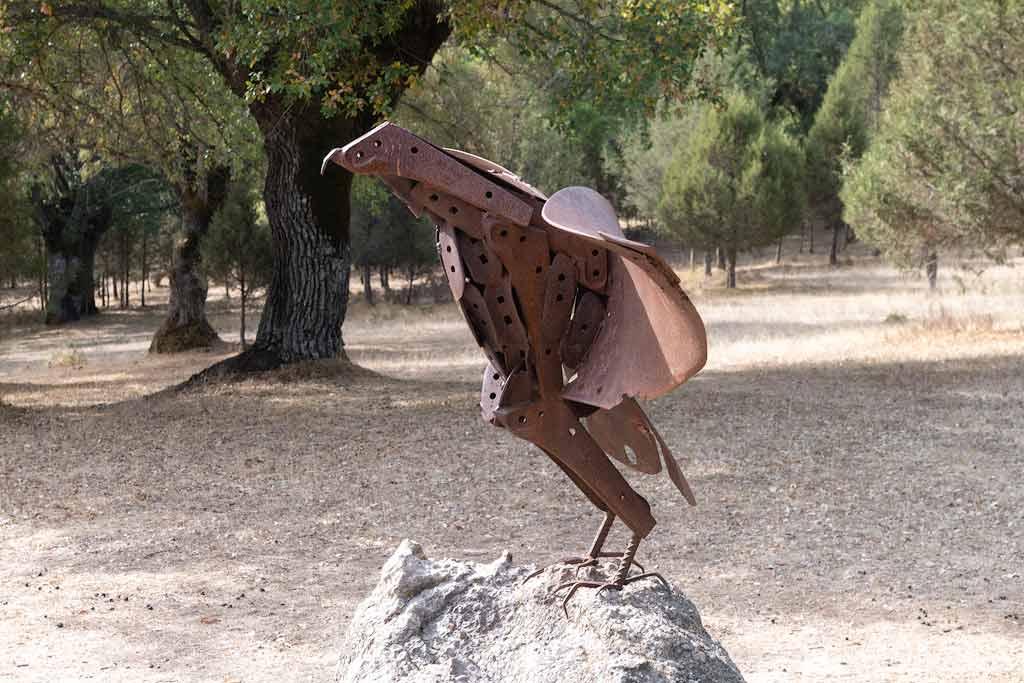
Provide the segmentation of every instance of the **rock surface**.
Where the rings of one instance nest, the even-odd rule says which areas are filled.
[[[569,604],[567,618],[561,608],[561,598],[551,595],[551,587],[573,576],[566,567],[550,568],[524,584],[531,568],[514,566],[508,554],[489,564],[428,559],[418,544],[404,540],[383,568],[379,584],[356,611],[343,649],[337,680],[341,683],[649,683],[742,683],[743,678],[723,648],[704,630],[697,610],[689,600],[654,580],[637,581],[620,592],[581,589]],[[595,579],[611,570],[605,565]]]

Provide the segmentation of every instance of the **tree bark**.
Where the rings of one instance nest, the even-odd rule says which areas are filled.
[[[775,264],[781,264],[782,258],[783,246],[783,242],[784,238],[780,237],[778,241],[776,253]]]
[[[726,260],[726,250],[721,247],[717,247],[716,252],[717,268],[720,270],[725,270],[727,265]]]
[[[704,253],[704,273],[705,277],[709,277],[712,275],[713,259],[712,253],[710,249],[706,249]]]
[[[732,289],[736,287],[736,270],[737,250],[733,247],[729,247],[727,250],[727,263],[728,267],[727,274],[727,288]]]
[[[390,290],[389,277],[389,268],[386,264],[379,267],[379,276],[380,284],[385,293],[385,299]]]
[[[182,234],[175,244],[169,280],[169,302],[166,317],[151,341],[150,353],[173,353],[191,349],[208,347],[220,339],[206,318],[205,307],[208,289],[201,271],[201,241],[208,231],[212,218],[225,199],[230,173],[229,167],[217,166],[191,182],[184,183],[178,190],[183,218]]]
[[[406,305],[411,305],[413,299],[414,283],[416,272],[416,267],[414,264],[410,264],[407,272],[408,280],[408,284],[405,302]]]

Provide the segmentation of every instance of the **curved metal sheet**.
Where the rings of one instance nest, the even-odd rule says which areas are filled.
[[[561,189],[549,198],[542,209],[542,218],[553,227],[582,236],[601,240],[600,232],[619,236],[623,235],[614,209],[608,200],[596,191],[585,187],[574,186]]]
[[[565,388],[563,396],[567,399],[607,409],[613,408],[625,397],[654,398],[665,394],[699,371],[706,361],[707,350],[706,333],[700,317],[693,305],[678,287],[665,288],[654,280],[641,266],[612,253],[609,258],[610,272],[606,318],[575,378]]]

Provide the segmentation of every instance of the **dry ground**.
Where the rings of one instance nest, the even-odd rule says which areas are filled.
[[[160,310],[111,314],[58,331],[20,323],[0,330],[0,498],[0,681],[329,681],[348,617],[401,537],[416,538],[431,555],[489,559],[508,547],[519,562],[542,562],[586,546],[598,518],[558,471],[528,446],[480,422],[475,407],[481,358],[454,308],[364,310],[355,306],[345,332],[352,359],[378,374],[326,368],[295,382],[274,376],[182,394],[142,398],[221,358],[226,351],[154,359],[144,353]],[[834,272],[813,263],[744,269],[737,294],[694,285],[695,299],[708,324],[712,352],[708,368],[686,386],[649,406],[652,418],[678,453],[701,502],[690,510],[663,476],[637,480],[661,524],[641,548],[641,557],[691,597],[750,681],[1024,681],[1024,456],[1024,262],[1015,267],[990,268],[982,277],[946,273],[940,295],[929,295],[920,283],[871,262]],[[237,341],[234,309],[215,300],[213,320],[226,339]]]

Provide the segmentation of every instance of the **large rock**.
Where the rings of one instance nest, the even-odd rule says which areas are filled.
[[[580,589],[569,605],[567,618],[561,608],[561,598],[551,595],[551,587],[573,575],[566,567],[549,569],[524,584],[530,568],[514,566],[508,554],[489,564],[428,559],[418,544],[405,540],[384,566],[378,585],[356,611],[344,647],[337,681],[344,683],[585,683],[738,683],[744,680],[723,648],[705,631],[695,606],[681,594],[669,591],[656,580],[637,581],[620,592]]]

